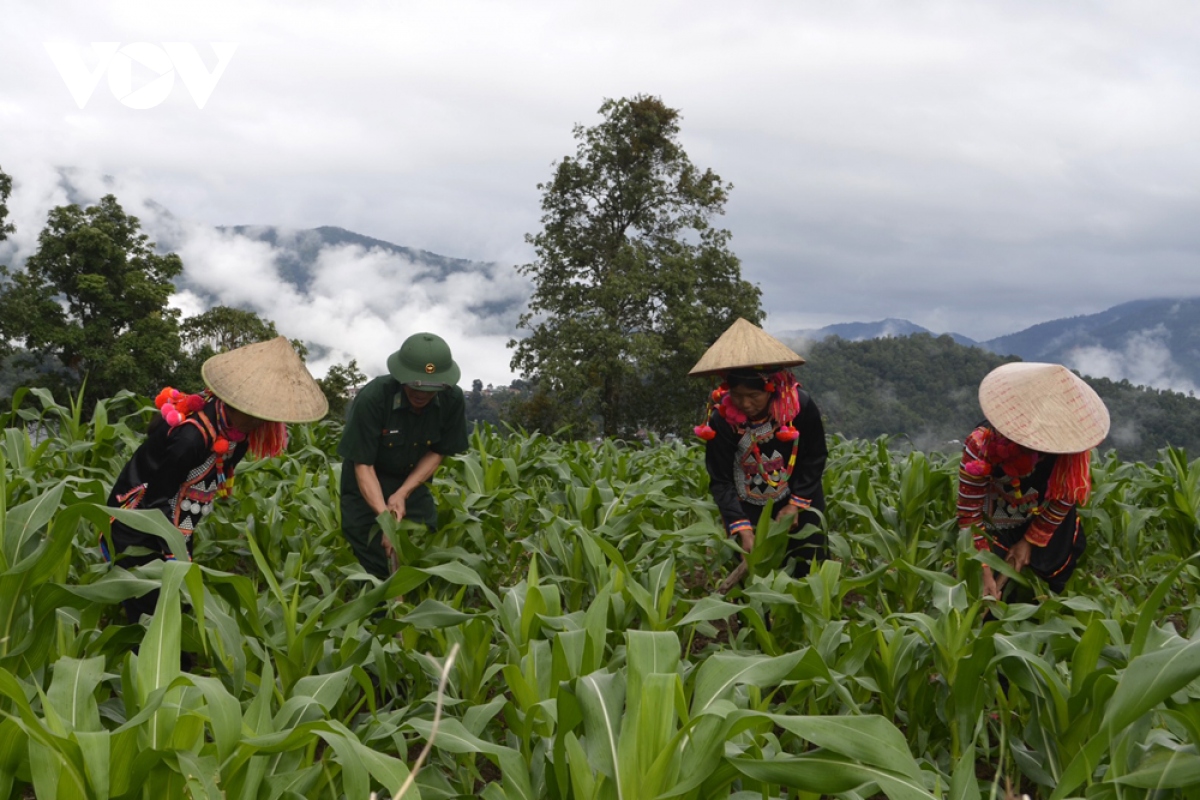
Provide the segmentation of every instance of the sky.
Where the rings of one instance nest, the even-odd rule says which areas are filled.
[[[1056,318],[1093,313],[1135,298],[1200,296],[1200,5],[1185,0],[934,2],[800,1],[414,2],[69,2],[38,4],[9,1],[0,17],[7,45],[0,51],[0,168],[15,180],[9,218],[18,228],[0,258],[17,264],[32,251],[49,209],[68,201],[63,175],[85,201],[112,191],[155,239],[182,254],[189,283],[273,319],[282,333],[320,346],[314,373],[354,357],[369,375],[383,372],[386,356],[413,330],[434,329],[450,341],[465,378],[507,384],[513,319],[479,321],[467,309],[481,298],[521,298],[530,290],[512,267],[532,258],[524,236],[540,229],[540,191],[555,161],[574,152],[573,125],[595,125],[603,99],[652,93],[682,113],[680,140],[694,162],[734,184],[723,219],[746,278],[761,286],[768,330],[782,331],[893,317],[983,340]],[[214,230],[230,225],[269,225],[298,230],[330,224],[393,243],[489,265],[446,284],[421,279],[414,264],[357,247],[323,253],[317,293],[288,291],[271,247]],[[1134,363],[1143,345],[1132,341],[1127,353],[1089,354],[1092,363]],[[175,303],[193,310],[198,296],[184,291]]]

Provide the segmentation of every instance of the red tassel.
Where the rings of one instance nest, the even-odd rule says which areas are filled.
[[[705,441],[709,441],[716,437],[715,430],[711,428],[707,423],[703,425],[697,426],[694,429],[695,434],[701,439]]]
[[[785,442],[789,442],[795,440],[799,435],[799,431],[789,424],[780,428],[776,435],[778,439]]]
[[[1086,503],[1091,490],[1090,469],[1090,450],[1081,453],[1063,454],[1058,455],[1050,477],[1047,489],[1047,498],[1051,500],[1060,500],[1078,505]]]
[[[249,454],[256,458],[266,458],[280,455],[286,450],[288,443],[288,434],[285,423],[264,421],[254,432],[249,435]]]

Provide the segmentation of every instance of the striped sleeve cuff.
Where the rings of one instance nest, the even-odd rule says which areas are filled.
[[[753,527],[748,519],[740,519],[732,522],[727,525],[728,533],[731,536],[737,535],[744,531],[753,530]]]
[[[795,506],[802,511],[807,510],[811,508],[812,502],[810,499],[804,498],[794,495],[789,498],[789,504]]]

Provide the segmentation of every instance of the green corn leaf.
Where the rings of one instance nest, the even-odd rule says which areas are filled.
[[[314,732],[327,742],[334,751],[342,767],[344,792],[347,797],[369,797],[370,778],[377,780],[392,794],[396,793],[409,775],[409,768],[399,759],[375,751],[365,745],[349,730],[337,723],[329,723],[326,729],[318,729]],[[405,796],[405,800],[420,800],[420,792],[414,783]]]
[[[3,556],[3,564],[7,565],[4,572],[18,572],[30,569],[34,560],[25,552],[40,530],[47,525],[58,511],[66,485],[60,483],[30,500],[8,509],[4,519],[3,536],[0,540],[0,552]]]
[[[1161,580],[1149,597],[1143,604],[1130,643],[1130,659],[1136,658],[1141,655],[1144,651],[1151,624],[1158,615],[1160,606],[1178,576],[1183,570],[1197,556],[1193,556],[1175,567],[1166,577]]]
[[[591,800],[596,797],[596,782],[592,771],[589,766],[588,757],[578,739],[573,733],[568,733],[565,738],[566,753],[572,789],[575,797],[581,800]]]
[[[333,709],[344,694],[350,679],[352,667],[347,667],[338,671],[322,675],[313,675],[305,676],[297,680],[292,688],[292,696],[312,697],[326,712]]]
[[[108,508],[104,510],[112,517],[137,531],[157,536],[166,542],[168,552],[175,554],[182,561],[187,561],[187,548],[183,537],[179,530],[172,525],[160,511],[153,509],[136,509]]]
[[[1050,800],[1061,800],[1090,778],[1103,755],[1122,731],[1167,698],[1200,676],[1200,639],[1178,646],[1143,655],[1131,661],[1121,675],[1116,689],[1107,705],[1098,731],[1066,767]]]
[[[726,697],[737,685],[771,686],[776,685],[789,677],[809,652],[806,648],[772,658],[760,655],[743,656],[730,653],[717,653],[706,659],[700,667],[695,681],[690,712],[693,717],[707,709],[714,701]]]
[[[1179,750],[1160,750],[1142,761],[1135,771],[1113,778],[1113,782],[1120,785],[1160,791],[1175,789],[1189,789],[1200,785],[1200,755]]]
[[[186,750],[178,750],[173,753],[177,767],[184,781],[188,798],[199,800],[224,800],[224,794],[220,789],[215,779],[219,771],[217,760],[210,756],[199,756]]]
[[[595,672],[580,678],[576,684],[576,693],[584,715],[585,738],[587,745],[588,763],[616,783],[621,770],[618,742],[620,737],[622,714],[624,709],[625,687],[622,676],[604,672]]]
[[[78,746],[84,767],[84,773],[89,787],[94,797],[107,798],[111,790],[112,759],[111,754],[113,737],[110,731],[104,730],[95,731],[76,731],[73,737]]]
[[[168,686],[180,673],[180,609],[179,600],[180,588],[190,567],[190,563],[177,561],[163,562],[161,593],[148,631],[139,650],[137,675],[139,700],[144,706],[150,694],[157,689]]]
[[[710,621],[719,619],[725,620],[742,610],[742,606],[728,602],[714,596],[703,598],[693,605],[687,614],[674,627],[682,627],[704,621]]]
[[[883,769],[916,781],[922,780],[920,768],[910,753],[904,735],[889,721],[877,715],[808,717],[774,714],[761,715],[780,727],[817,746],[841,755],[862,764]],[[739,712],[734,718],[758,716],[755,712]]]
[[[675,673],[679,666],[681,646],[677,635],[673,632],[663,632],[631,630],[626,633],[627,687],[631,714],[636,713],[636,706],[639,700],[642,682],[648,675],[656,673]]]
[[[431,599],[426,599],[411,612],[400,618],[401,621],[423,630],[437,629],[451,627],[472,619],[473,615],[459,611],[439,601]]]
[[[101,731],[100,715],[95,698],[95,690],[104,677],[105,658],[101,656],[82,660],[64,657],[53,664],[53,679],[45,697],[68,732],[80,731],[87,732]]]
[[[187,677],[193,686],[204,696],[207,714],[212,730],[212,737],[217,749],[217,758],[223,761],[231,755],[242,733],[242,714],[240,705],[236,699],[217,678],[193,675]]]
[[[842,756],[817,750],[800,756],[761,760],[734,758],[729,760],[737,770],[750,778],[804,791],[825,794],[839,794],[857,790],[862,794],[869,794],[867,787],[875,786],[891,800],[935,800],[935,796],[926,789],[920,780],[872,766],[858,764]]]
[[[61,798],[61,800],[88,800],[88,789],[85,777],[78,764],[69,756],[72,743],[62,743],[58,746],[47,745],[38,739],[31,738],[28,745],[30,767],[34,789],[36,796],[48,798]]]

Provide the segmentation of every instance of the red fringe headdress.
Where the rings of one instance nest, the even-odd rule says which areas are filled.
[[[987,433],[976,441],[979,459],[965,463],[964,468],[969,474],[980,477],[991,475],[997,466],[1009,478],[1016,480],[1030,474],[1042,454],[1016,443],[989,427],[983,429]],[[1090,450],[1078,453],[1058,454],[1048,482],[1046,500],[1059,500],[1078,505],[1086,503],[1091,491]]]
[[[768,407],[772,421],[778,429],[777,438],[783,441],[792,441],[800,435],[791,423],[800,411],[799,390],[800,386],[795,377],[789,370],[781,370],[772,374],[759,374],[765,383],[764,389],[772,394]],[[728,382],[724,382],[712,391],[706,411],[704,423],[694,428],[696,435],[707,442],[716,436],[715,432],[707,422],[714,408],[731,425],[739,429],[747,422],[746,416],[735,407],[729,395]]]
[[[288,433],[286,423],[264,421],[248,435],[228,424],[225,403],[207,390],[199,394],[186,395],[168,386],[155,397],[155,403],[168,425],[175,427],[183,423],[186,418],[204,408],[208,401],[215,398],[218,418],[218,435],[212,446],[213,451],[223,457],[230,449],[230,443],[248,439],[248,453],[255,458],[266,458],[280,455],[287,449]]]

